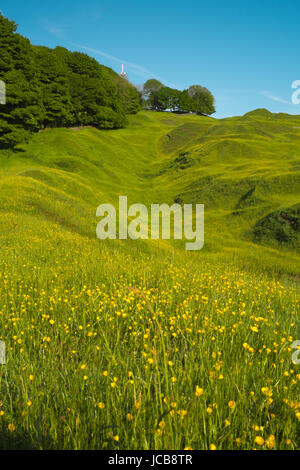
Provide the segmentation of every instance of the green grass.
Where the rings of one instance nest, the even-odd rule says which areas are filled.
[[[7,344],[7,365],[0,368],[0,448],[133,449],[208,449],[213,444],[218,449],[299,448],[299,365],[291,364],[292,342],[299,337],[299,240],[297,228],[284,214],[293,215],[299,202],[300,144],[299,136],[300,116],[271,115],[263,109],[244,116],[221,120],[202,117],[146,112],[131,117],[128,128],[115,131],[56,129],[41,132],[16,152],[0,151],[0,238],[1,242],[0,297],[0,336]],[[96,208],[102,203],[117,204],[119,195],[128,195],[128,203],[205,203],[205,248],[199,253],[185,252],[184,241],[101,241],[96,239]],[[262,446],[254,442],[257,435],[265,438]],[[278,223],[285,236],[278,237]],[[195,396],[196,387],[204,390]]]

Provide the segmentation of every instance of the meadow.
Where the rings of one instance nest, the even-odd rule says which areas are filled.
[[[300,410],[299,393],[300,366],[292,363],[292,342],[300,338],[299,317],[299,241],[297,223],[300,187],[300,117],[272,114],[262,109],[244,116],[217,121],[211,118],[147,112],[131,116],[127,129],[100,131],[92,128],[47,130],[35,135],[29,144],[20,145],[17,151],[0,151],[0,258],[0,337],[7,346],[7,364],[0,366],[0,449],[299,449]],[[101,241],[96,238],[96,208],[103,203],[117,203],[119,195],[127,195],[129,203],[205,203],[205,247],[198,253],[184,251],[184,241]]]

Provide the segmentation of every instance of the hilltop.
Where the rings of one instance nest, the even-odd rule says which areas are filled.
[[[299,263],[300,117],[281,114],[275,115],[265,110],[256,110],[243,116],[217,120],[213,118],[146,111],[131,117],[127,129],[105,131],[89,128],[45,130],[34,136],[29,144],[20,145],[17,152],[1,151],[1,186],[0,191],[2,219],[1,237],[12,236],[16,226],[19,235],[30,227],[38,231],[45,224],[66,234],[76,233],[94,240],[97,221],[95,213],[99,203],[116,203],[119,195],[127,195],[130,204],[138,202],[148,205],[158,202],[201,203],[205,204],[205,248],[193,259],[207,259],[239,264],[250,268],[257,265],[261,269],[281,273],[298,274]],[[171,243],[150,241],[140,245],[146,250],[169,249]],[[180,251],[184,245],[177,241],[176,246]]]

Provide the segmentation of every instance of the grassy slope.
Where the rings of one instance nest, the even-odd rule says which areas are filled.
[[[299,266],[299,256],[295,248],[253,244],[251,233],[254,223],[268,212],[296,204],[299,191],[299,117],[271,116],[261,111],[248,116],[219,121],[209,118],[145,112],[132,117],[128,129],[110,131],[57,129],[40,133],[18,153],[0,152],[0,258],[0,336],[7,344],[7,367],[0,367],[0,448],[43,448],[182,449],[186,447],[206,449],[213,445],[220,449],[253,448],[256,435],[266,438],[264,448],[299,449],[299,372],[291,364],[291,343],[300,333],[295,317],[300,308],[294,280],[278,280],[278,273],[297,274]],[[100,241],[96,239],[96,208],[101,203],[116,202],[119,194],[127,195],[130,203],[172,202],[178,198],[184,202],[200,202],[206,205],[206,246],[200,253],[186,252],[171,241]]]
[[[43,132],[35,136],[32,142],[16,154],[1,152],[0,167],[1,174],[0,192],[2,219],[1,238],[12,237],[12,230],[23,231],[23,223],[16,221],[22,218],[39,230],[41,221],[47,221],[48,225],[54,227],[58,224],[60,229],[86,235],[93,240],[97,221],[94,213],[99,203],[116,202],[119,194],[127,195],[130,203],[139,202],[147,205],[157,202],[172,203],[177,200],[187,203],[205,203],[205,248],[200,254],[192,254],[193,258],[209,259],[217,261],[234,262],[249,268],[259,265],[260,269],[272,270],[276,272],[295,274],[299,272],[299,251],[284,244],[280,246],[272,239],[263,246],[253,242],[253,227],[258,220],[275,210],[288,208],[299,202],[300,184],[300,117],[284,115],[273,115],[263,110],[250,113],[240,118],[230,118],[219,121],[209,118],[146,112],[132,118],[129,128],[116,131],[98,131],[94,129],[73,130],[61,129]],[[146,251],[159,246],[168,249],[169,245],[164,242],[144,242]]]

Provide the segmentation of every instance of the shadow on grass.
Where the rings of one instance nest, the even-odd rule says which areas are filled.
[[[9,151],[13,153],[24,153],[27,151],[23,148],[21,147],[13,147],[9,145],[5,145],[1,143],[0,144],[0,150]]]
[[[17,430],[13,431],[13,432],[6,429],[3,426],[0,430],[0,451],[5,450],[38,450],[41,448],[35,443],[34,443],[30,435],[23,431],[18,432]]]

